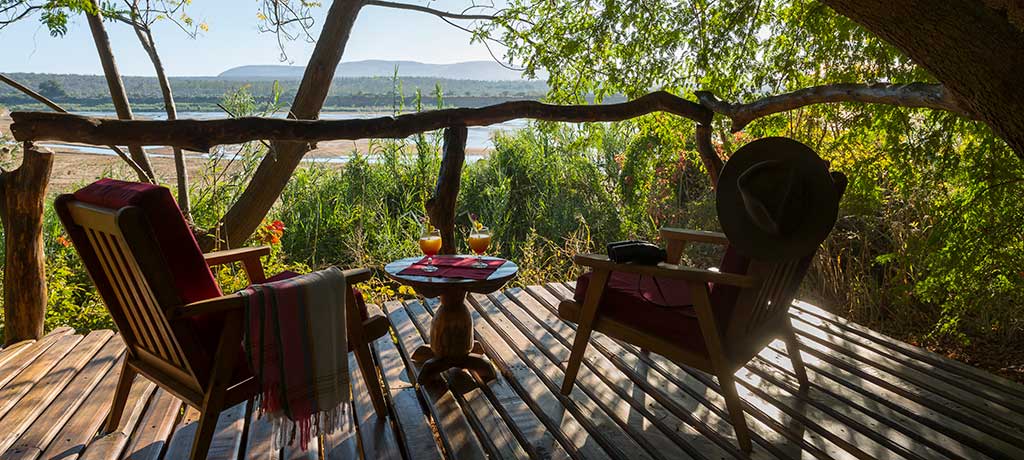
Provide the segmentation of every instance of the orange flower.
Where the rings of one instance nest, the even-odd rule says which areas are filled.
[[[286,228],[283,222],[279,220],[276,220],[268,224],[264,225],[259,233],[259,237],[262,242],[269,244],[280,244],[283,233]]]
[[[60,244],[65,247],[69,247],[72,245],[71,241],[70,241],[62,235],[59,235],[56,239],[56,241]]]

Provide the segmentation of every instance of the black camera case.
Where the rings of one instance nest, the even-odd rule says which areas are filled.
[[[649,242],[638,240],[631,240],[627,241],[620,241],[607,244],[607,252],[609,259],[616,263],[633,263],[643,265],[655,265],[666,260],[667,254],[665,250]]]

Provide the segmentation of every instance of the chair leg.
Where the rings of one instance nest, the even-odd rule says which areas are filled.
[[[221,411],[224,409],[226,395],[236,362],[237,348],[242,339],[242,318],[240,312],[231,312],[225,321],[226,325],[221,334],[215,356],[215,361],[204,396],[200,410],[201,415],[199,420],[190,458],[194,460],[205,460],[207,456]]]
[[[736,435],[737,441],[741,450],[747,453],[751,452],[752,446],[743,408],[743,405],[736,389],[736,385],[732,374],[721,373],[717,376],[726,404],[727,409]]]
[[[806,391],[809,385],[809,381],[803,361],[800,352],[800,347],[799,342],[792,327],[791,322],[786,322],[784,333],[784,340],[786,344],[786,351],[790,358],[795,373],[799,383],[799,387],[800,391]]]
[[[127,401],[134,379],[137,374],[134,368],[131,367],[126,359],[123,364],[122,368],[108,416],[104,429],[104,433],[110,433],[117,429]]]
[[[592,329],[589,327],[584,327],[580,325],[576,332],[576,336],[572,347],[569,361],[564,374],[563,383],[561,387],[561,394],[566,396],[570,394],[582,362],[591,334]]]
[[[353,347],[354,353],[373,406],[376,413],[379,418],[385,418],[387,415],[387,409],[377,372],[377,367],[372,359],[369,343],[364,342]],[[353,388],[353,392],[359,391]]]

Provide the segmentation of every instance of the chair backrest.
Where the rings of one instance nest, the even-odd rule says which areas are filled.
[[[736,303],[733,307],[729,319],[722,325],[726,343],[740,349],[760,349],[778,332],[779,322],[785,318],[813,257],[813,254],[798,259],[784,262],[771,263],[751,260],[745,274],[761,279],[760,287],[740,290]]]
[[[57,212],[98,291],[122,335],[132,357],[146,365],[151,372],[158,372],[200,393],[209,374],[211,355],[209,345],[203,342],[204,325],[171,320],[169,316],[174,309],[188,303],[221,295],[197,245],[167,189],[149,185],[105,180],[86,187],[72,195],[62,195],[54,202]]]
[[[756,353],[778,334],[780,322],[787,319],[788,311],[817,251],[796,259],[780,262],[768,262],[749,259],[736,255],[731,247],[727,249],[722,269],[752,276],[762,281],[757,288],[723,290],[729,294],[717,293],[721,296],[732,295],[729,299],[719,299],[731,306],[725,318],[719,317],[725,344],[731,353],[738,354],[741,361],[749,359],[748,353]],[[846,177],[839,173],[832,173],[839,199],[843,196],[846,186]],[[730,261],[733,266],[733,270],[726,269]],[[713,288],[712,297],[716,294]]]

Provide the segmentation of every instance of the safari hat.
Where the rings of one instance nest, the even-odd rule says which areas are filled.
[[[802,257],[813,253],[830,232],[837,219],[839,199],[845,186],[845,177],[838,175],[842,182],[838,185],[829,172],[828,164],[806,145],[788,138],[771,137],[757,140],[745,145],[734,153],[725,165],[718,181],[716,196],[718,217],[723,230],[732,245],[741,253],[751,258],[766,261],[783,261]]]

